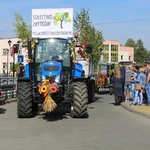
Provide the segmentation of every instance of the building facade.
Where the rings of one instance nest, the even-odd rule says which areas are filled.
[[[11,55],[13,44],[19,44],[19,40],[20,41],[18,38],[10,38],[6,39],[0,39],[0,73],[1,75],[4,69],[5,71],[5,73],[13,75],[12,74],[12,72],[10,70],[10,66],[13,65],[14,62],[15,64],[21,62],[24,64],[26,63],[25,59],[27,56],[27,50],[20,45],[19,45],[19,49],[18,54],[14,54],[12,57]],[[19,60],[19,58],[22,58],[22,60]]]
[[[103,41],[103,53],[100,59],[101,62],[107,62],[112,63],[110,62],[117,63],[120,61],[133,61],[134,63],[134,48],[132,47],[121,46],[119,41],[111,40],[107,40]]]
[[[134,63],[134,48],[133,47],[121,46],[120,45],[119,57],[118,61],[133,61]]]
[[[4,39],[0,39],[0,73],[1,75],[4,69],[7,74],[7,72],[10,73],[10,66],[14,63],[12,62],[17,63],[21,62],[25,65],[26,64],[26,60],[24,60],[28,57],[27,54],[27,50],[20,45],[19,48],[18,54],[15,54],[12,58],[11,53],[13,44],[17,44],[19,40],[18,38],[8,38]],[[110,62],[117,63],[120,61],[134,61],[134,48],[132,47],[121,46],[119,41],[111,40],[107,40],[103,41],[103,53],[100,59],[101,62]],[[23,60],[19,60],[20,56],[24,57],[23,58]],[[11,45],[8,44],[9,39],[11,41]]]

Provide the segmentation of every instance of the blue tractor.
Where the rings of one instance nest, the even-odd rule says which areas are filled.
[[[73,64],[73,58],[71,49],[69,43],[69,39],[56,38],[40,39],[36,40],[34,48],[32,47],[32,43],[30,40],[27,42],[28,48],[28,57],[30,61],[25,67],[23,75],[18,74],[17,85],[17,114],[18,118],[25,118],[32,117],[33,113],[38,110],[38,104],[42,104],[44,101],[44,95],[40,92],[39,88],[43,82],[49,80],[52,86],[57,88],[53,88],[50,94],[52,98],[57,105],[58,106],[66,102],[70,103],[70,116],[74,118],[81,118],[87,116],[88,103],[94,100],[95,86],[95,81],[90,75],[85,77],[83,68],[81,64],[77,62]],[[85,50],[86,53],[92,53],[92,46],[89,44],[87,44]],[[42,86],[42,91],[47,90],[45,86]]]

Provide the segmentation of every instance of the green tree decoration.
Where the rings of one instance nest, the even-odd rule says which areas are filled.
[[[63,22],[71,22],[71,17],[70,17],[68,12],[64,12],[64,13],[57,12],[56,14],[55,12],[54,21],[55,26],[56,25],[60,23],[60,27],[63,28]]]
[[[14,30],[16,34],[16,35],[20,40],[21,38],[21,42],[25,41],[27,37],[28,38],[31,38],[32,37],[31,33],[32,35],[31,29],[31,25],[27,25],[27,24],[21,15],[17,13],[14,14],[15,19],[15,23],[13,23],[13,25],[15,28],[15,30]]]

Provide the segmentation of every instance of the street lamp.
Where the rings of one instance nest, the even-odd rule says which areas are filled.
[[[20,46],[21,41],[19,40],[18,39],[17,44],[19,44]]]
[[[8,67],[9,59],[8,55],[9,53],[9,49],[6,49],[7,59],[7,78],[8,76]]]
[[[11,49],[11,47],[12,41],[9,39],[8,44]]]
[[[9,62],[9,56],[8,58],[9,51],[11,50],[11,46],[12,42],[9,38],[8,43],[10,50],[8,49],[7,50],[7,78],[8,76],[8,68],[9,64],[8,66]]]

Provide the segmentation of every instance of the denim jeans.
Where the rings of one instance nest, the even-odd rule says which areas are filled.
[[[134,82],[132,82],[132,98],[134,101],[136,88],[136,83]]]
[[[150,83],[148,83],[146,87],[147,99],[147,103],[150,104]]]
[[[130,82],[125,82],[124,90],[127,94],[127,92],[131,92],[132,90],[132,83]]]
[[[143,95],[142,90],[138,90],[140,91],[136,90],[135,93],[135,95],[133,104],[136,104],[138,99],[138,95],[139,97],[139,104],[142,104],[143,102]]]

